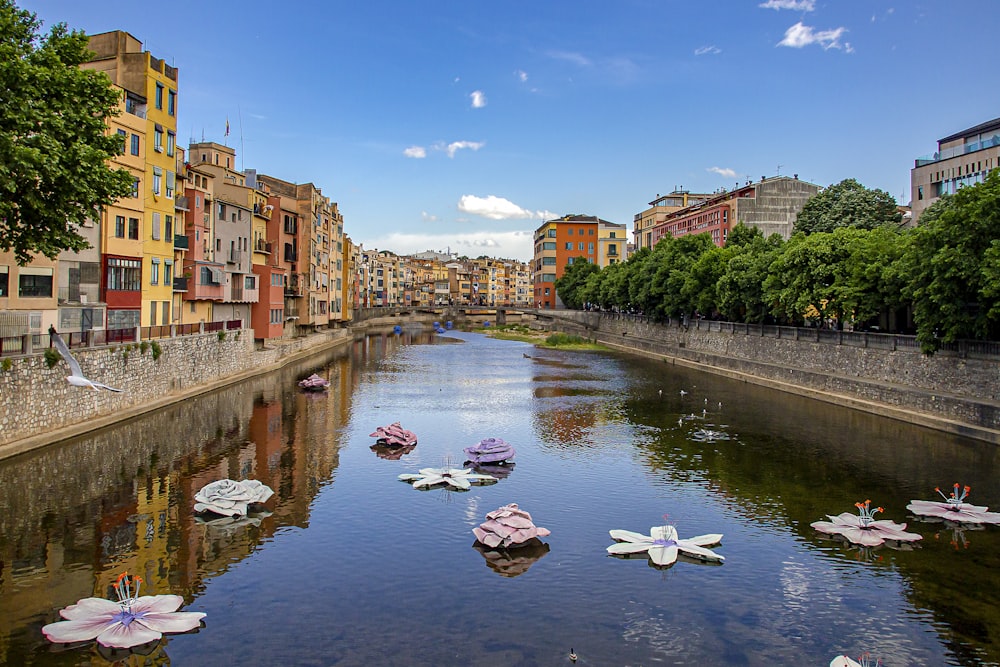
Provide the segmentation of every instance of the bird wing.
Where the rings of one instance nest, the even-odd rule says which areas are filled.
[[[101,388],[109,391],[122,393],[124,390],[122,389],[114,388],[104,384],[96,382],[91,383],[96,387]]]
[[[50,329],[50,338],[53,344],[59,353],[66,361],[70,367],[72,375],[84,377],[81,370],[80,366],[71,353],[68,347],[61,337],[60,334],[53,329]]]

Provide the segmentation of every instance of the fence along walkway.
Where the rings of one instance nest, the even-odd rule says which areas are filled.
[[[230,320],[221,322],[209,322],[181,325],[165,325],[146,327],[133,327],[121,329],[93,330],[81,332],[65,332],[61,334],[67,345],[71,348],[101,347],[116,344],[130,343],[206,333],[243,329],[243,320]],[[27,334],[0,337],[0,357],[23,356],[42,353],[45,348],[51,347],[49,333],[31,333]]]

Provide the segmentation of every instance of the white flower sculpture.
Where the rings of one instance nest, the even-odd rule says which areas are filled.
[[[224,516],[245,516],[248,512],[248,505],[263,503],[273,495],[272,489],[258,480],[248,480],[236,481],[229,479],[223,479],[205,485],[195,496],[196,503],[194,507],[196,512],[211,512]]]
[[[651,560],[658,566],[670,566],[676,561],[680,553],[698,560],[722,562],[725,558],[705,547],[721,544],[722,534],[708,534],[687,539],[680,539],[673,525],[651,527],[650,536],[625,530],[610,530],[610,536],[618,542],[606,548],[611,555],[627,555],[647,552]]]
[[[830,662],[830,667],[881,667],[883,663],[878,659],[872,660],[870,653],[866,652],[860,656],[858,662],[846,656],[837,656]]]
[[[415,473],[405,473],[398,476],[398,480],[411,482],[414,488],[431,487],[439,485],[446,485],[450,488],[462,490],[468,490],[472,484],[487,484],[497,482],[496,478],[489,475],[473,473],[471,469],[441,468],[424,468]]]
[[[921,535],[915,533],[905,532],[906,524],[893,522],[888,520],[875,520],[874,515],[885,510],[881,507],[871,508],[869,500],[854,505],[859,509],[859,514],[855,515],[845,512],[837,516],[828,515],[829,521],[818,521],[811,524],[818,531],[829,534],[840,535],[852,543],[868,546],[878,546],[887,541],[909,542],[922,539]]]
[[[945,502],[935,501],[913,500],[907,505],[907,509],[917,515],[936,518],[959,523],[992,524],[1000,524],[1000,513],[988,511],[988,506],[977,506],[964,502],[972,488],[967,485],[963,488],[955,482],[953,491],[947,497],[937,486],[935,489]]]
[[[41,630],[52,643],[71,643],[96,639],[98,643],[106,647],[127,648],[159,640],[163,633],[181,633],[196,629],[206,614],[201,612],[176,612],[183,602],[183,597],[175,595],[138,596],[141,581],[139,577],[128,578],[127,573],[122,573],[113,586],[119,598],[118,602],[101,598],[85,598],[61,610],[60,614],[65,620],[45,625]]]

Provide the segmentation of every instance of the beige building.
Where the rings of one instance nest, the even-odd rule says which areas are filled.
[[[696,194],[675,188],[670,194],[662,196],[658,194],[656,198],[649,203],[649,208],[634,216],[633,236],[635,250],[645,247],[650,249],[655,243],[651,229],[663,222],[669,214],[684,208],[705,202],[714,195],[706,194]]]
[[[911,225],[917,224],[920,214],[944,194],[953,194],[962,187],[982,182],[990,171],[1000,167],[1000,117],[940,139],[936,153],[916,159],[914,167],[911,171]]]

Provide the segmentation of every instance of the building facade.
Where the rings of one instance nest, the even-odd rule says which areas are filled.
[[[1000,117],[940,139],[936,153],[916,159],[911,174],[911,225],[917,224],[920,214],[944,194],[953,194],[962,187],[982,182],[990,171],[1000,167]]]
[[[652,229],[663,221],[667,215],[686,207],[701,203],[715,195],[707,194],[694,194],[687,191],[675,188],[670,194],[662,196],[658,194],[656,198],[649,203],[649,208],[640,213],[635,214],[633,224],[633,243],[635,250],[645,247],[651,249],[654,243],[652,236]]]
[[[545,222],[534,232],[533,285],[535,307],[551,309],[563,306],[555,291],[555,281],[562,276],[567,266],[579,261],[587,261],[602,267],[608,265],[611,259],[618,261],[625,256],[627,229],[625,225],[608,222],[595,216],[569,215]]]

